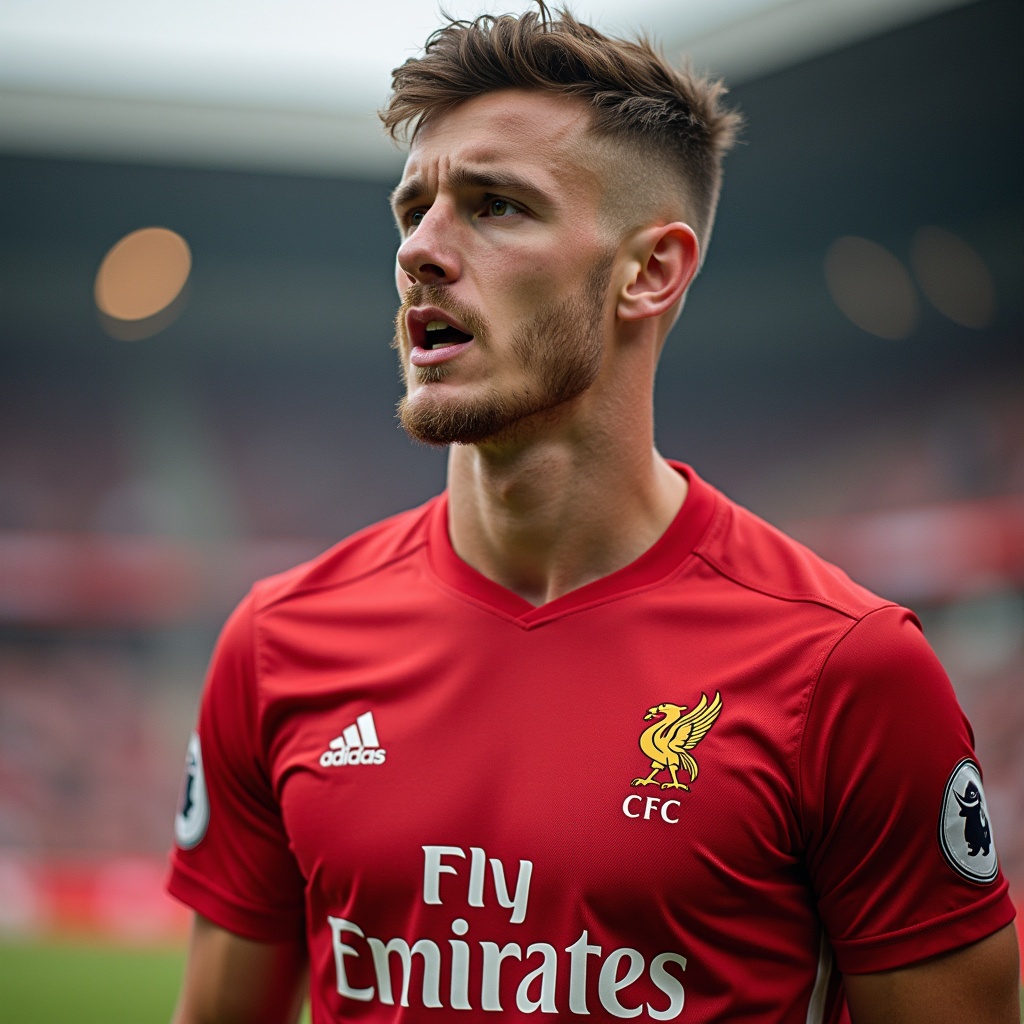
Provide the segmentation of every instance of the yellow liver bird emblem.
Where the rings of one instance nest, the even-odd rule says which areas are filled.
[[[667,768],[672,781],[660,783],[661,789],[675,788],[689,791],[689,786],[679,781],[677,774],[680,768],[686,769],[692,783],[698,775],[698,764],[690,752],[708,732],[718,717],[722,705],[720,693],[716,693],[713,701],[709,704],[706,695],[702,694],[699,704],[686,714],[688,707],[666,702],[650,708],[644,718],[650,720],[658,716],[664,716],[645,730],[639,738],[639,745],[643,753],[650,758],[652,771],[648,777],[632,779],[632,786],[656,784],[655,777]]]

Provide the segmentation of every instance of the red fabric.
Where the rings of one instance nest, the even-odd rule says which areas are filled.
[[[554,1009],[561,1017],[638,1015],[645,1020],[800,1022],[844,1019],[838,974],[823,977],[809,1018],[824,927],[843,971],[871,971],[909,963],[990,935],[1013,917],[1005,882],[970,883],[947,866],[936,836],[944,789],[953,767],[971,752],[971,736],[946,679],[909,613],[880,600],[680,467],[691,480],[687,501],[664,537],[633,565],[537,609],[460,562],[447,539],[445,497],[362,532],[311,563],[257,585],[226,627],[213,663],[198,727],[209,794],[210,823],[201,842],[174,853],[170,891],[224,927],[259,940],[285,937],[304,920],[311,955],[314,1022],[422,1020],[425,1004],[469,1022]],[[698,773],[677,769],[686,790],[659,788],[671,778],[639,745],[644,730],[714,703],[721,708],[689,751]],[[376,733],[376,746],[347,747],[361,763],[333,764],[331,758],[360,721]],[[397,938],[410,946],[406,1015],[399,1015],[405,970]]]

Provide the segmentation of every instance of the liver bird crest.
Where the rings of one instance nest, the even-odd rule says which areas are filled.
[[[650,720],[658,716],[664,716],[645,730],[639,738],[639,745],[643,753],[650,758],[652,771],[648,777],[632,779],[633,786],[657,784],[654,778],[667,768],[672,781],[660,783],[661,789],[675,788],[689,791],[689,786],[678,780],[677,773],[681,767],[688,773],[692,783],[698,775],[698,764],[690,752],[706,734],[717,719],[722,705],[720,693],[716,693],[713,701],[709,704],[706,695],[702,694],[699,704],[686,714],[688,707],[666,702],[650,708],[644,718]]]

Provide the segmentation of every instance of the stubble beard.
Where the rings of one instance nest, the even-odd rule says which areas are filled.
[[[496,389],[469,399],[465,397],[421,394],[414,403],[408,400],[412,373],[418,386],[442,383],[451,372],[446,364],[424,367],[412,367],[402,358],[407,395],[398,402],[397,413],[402,426],[413,439],[432,446],[465,445],[514,438],[528,421],[572,401],[586,391],[596,379],[602,363],[602,316],[612,260],[610,255],[595,266],[581,290],[568,298],[541,309],[517,330],[510,343],[512,358],[522,368],[527,383],[510,392]],[[479,344],[487,345],[488,327],[474,311],[452,301],[444,286],[414,286],[409,290],[398,313],[394,346],[402,357],[406,310],[411,306],[433,304],[450,312],[472,331]]]

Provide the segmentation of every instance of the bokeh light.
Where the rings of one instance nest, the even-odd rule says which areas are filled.
[[[180,311],[183,291],[191,270],[191,251],[185,239],[172,230],[161,227],[146,227],[124,236],[107,252],[96,275],[94,294],[103,325],[112,335],[122,340],[137,340],[154,335],[169,325]]]
[[[941,227],[927,226],[917,231],[912,242],[911,263],[919,286],[931,303],[944,315],[958,325],[975,329],[983,329],[991,324],[996,312],[996,293],[990,272],[980,254],[963,238]]]
[[[918,324],[919,304],[910,274],[900,261],[886,248],[866,238],[855,236],[843,236],[832,243],[825,256],[825,273],[827,286],[837,306],[849,320],[862,329],[883,339],[896,340],[907,338]]]

